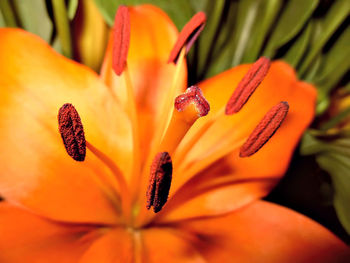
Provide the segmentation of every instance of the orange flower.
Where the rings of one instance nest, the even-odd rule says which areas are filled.
[[[267,194],[285,172],[295,145],[314,115],[315,91],[313,87],[296,79],[294,71],[283,62],[273,62],[265,79],[239,112],[229,116],[222,113],[234,89],[248,70],[250,65],[239,66],[199,84],[211,109],[208,115],[194,122],[196,108],[180,105],[181,112],[174,111],[170,103],[186,89],[186,65],[182,51],[176,65],[166,62],[178,36],[175,26],[163,12],[151,5],[130,8],[131,40],[126,69],[119,77],[112,70],[112,40],[106,54],[103,70],[100,77],[89,69],[57,54],[41,40],[32,34],[16,29],[0,29],[0,148],[0,162],[2,169],[0,177],[0,193],[5,199],[0,205],[0,262],[82,262],[312,262],[342,262],[348,254],[347,246],[326,229],[301,215],[282,207],[258,199]],[[146,190],[149,184],[149,170],[156,153],[169,151],[173,168],[171,188],[168,201],[158,214],[146,209]],[[86,139],[86,158],[83,151],[78,153],[82,162],[76,162],[67,153],[58,130],[57,115],[61,106],[72,102],[80,116]],[[279,101],[288,101],[289,111],[283,123],[270,140],[255,154],[247,150],[263,139],[248,139],[243,156],[253,154],[249,157],[239,157],[240,148],[269,109],[276,105],[269,121],[279,125],[286,109]],[[60,112],[60,130],[76,138],[75,129],[81,126],[76,113],[67,105]],[[170,172],[160,164],[170,164],[169,155],[156,155],[159,162],[152,166],[153,176]],[[258,125],[257,130],[270,138],[271,124]],[[74,152],[77,141],[64,141]],[[62,127],[64,121],[73,121],[74,126]],[[201,93],[191,93],[191,100]],[[191,103],[205,103],[200,100]]]

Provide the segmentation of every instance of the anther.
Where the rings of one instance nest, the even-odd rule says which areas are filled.
[[[84,161],[86,154],[86,142],[82,123],[80,117],[78,113],[72,104],[66,103],[59,109],[58,116],[59,131],[61,135],[65,148],[67,152],[74,160],[79,161]]]
[[[178,96],[175,100],[175,105],[174,103],[175,108],[178,112],[182,112],[190,105],[194,105],[197,112],[197,116],[200,117],[206,116],[210,110],[210,106],[206,99],[204,97],[201,90],[196,86],[192,86],[188,88],[187,88],[185,93]]]
[[[189,22],[185,25],[180,33],[176,43],[175,43],[174,47],[171,52],[168,61],[168,63],[174,62],[176,64],[181,50],[185,45],[186,49],[186,53],[188,53],[190,49],[201,32],[204,28],[206,20],[206,16],[204,12],[199,12],[193,16]]]
[[[159,152],[155,157],[152,163],[150,173],[150,177],[149,184],[146,195],[147,197],[147,209],[149,209],[153,206],[154,213],[160,212],[163,207],[167,201],[172,179],[172,170],[173,170],[171,157],[168,152]]]
[[[113,50],[112,67],[115,73],[120,76],[124,70],[126,63],[129,48],[130,40],[130,20],[129,11],[126,6],[120,5],[116,13],[113,31]]]
[[[248,100],[253,93],[263,80],[267,74],[270,67],[270,61],[267,57],[262,57],[254,63],[245,75],[238,85],[228,102],[226,106],[225,114],[229,115],[239,112]]]
[[[281,125],[287,115],[289,108],[289,104],[283,101],[279,103],[270,109],[256,127],[243,145],[240,150],[240,157],[248,157],[252,155],[258,151],[262,147],[263,147],[274,134]]]

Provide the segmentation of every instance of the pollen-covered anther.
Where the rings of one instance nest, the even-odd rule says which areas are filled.
[[[66,103],[59,110],[58,117],[59,131],[61,135],[65,148],[67,152],[74,160],[79,161],[84,161],[86,154],[86,142],[82,123],[79,115],[75,108],[72,104]]]
[[[204,28],[206,20],[206,16],[204,12],[198,12],[198,13],[194,15],[191,19],[183,28],[180,33],[176,43],[175,44],[170,54],[168,61],[168,63],[174,62],[176,64],[180,53],[182,48],[185,46],[187,54],[195,41]]]
[[[205,116],[209,113],[210,109],[210,105],[204,97],[202,92],[200,88],[196,86],[192,86],[188,88],[187,88],[186,92],[180,95],[175,99],[175,103],[174,104],[175,108],[178,112],[182,112],[186,110],[188,106],[193,105],[196,111],[197,115],[197,117],[201,117]]]
[[[256,127],[243,145],[240,150],[240,157],[248,157],[252,155],[257,152],[260,148],[264,146],[274,134],[281,125],[287,115],[289,108],[289,104],[283,101],[279,103],[270,109]]]
[[[153,209],[155,213],[159,212],[163,207],[167,201],[170,188],[171,184],[173,167],[172,166],[172,161],[170,156],[168,152],[159,152],[155,157],[152,163],[150,171],[150,177],[149,184],[146,195],[147,197],[147,209],[150,209],[153,205]]]
[[[262,57],[254,63],[239,83],[237,87],[228,102],[225,111],[226,115],[230,115],[239,112],[245,104],[256,89],[264,79],[267,74],[271,64],[269,59],[265,57]]]
[[[129,11],[126,6],[121,5],[118,9],[115,16],[115,20],[113,30],[113,48],[112,67],[115,73],[120,76],[124,70],[126,64],[129,47],[130,41],[130,20]]]

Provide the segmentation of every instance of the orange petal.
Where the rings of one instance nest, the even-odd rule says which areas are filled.
[[[119,217],[117,213],[118,202],[114,175],[104,164],[101,158],[88,151],[85,162],[79,163],[71,159],[66,152],[58,130],[57,114],[60,107],[68,102],[75,106],[81,117],[87,141],[125,169],[131,149],[129,120],[117,104],[108,89],[100,80],[96,74],[87,68],[60,56],[39,38],[27,32],[13,29],[0,29],[0,88],[0,163],[2,170],[0,177],[0,194],[6,199],[27,207],[35,212],[56,220],[115,224]]]
[[[35,263],[44,263],[48,262],[55,263],[76,263],[83,253],[91,244],[95,238],[94,235],[88,235],[86,234],[94,228],[90,227],[82,227],[60,224],[41,218],[21,209],[15,207],[5,202],[0,202],[0,262],[5,263],[16,263],[20,262]]]
[[[200,180],[190,182],[172,197],[163,208],[163,209],[155,218],[156,222],[171,222],[190,218],[205,217],[212,217],[230,212],[266,195],[276,183],[276,179],[272,178],[250,178],[232,179],[231,174],[215,174],[228,180],[223,183],[216,183],[216,181],[209,182],[206,184],[201,184]],[[229,181],[227,177],[231,177],[231,181]]]
[[[297,81],[295,74],[289,66],[282,62],[274,62],[266,78],[239,113],[231,116],[225,116],[208,130],[184,159],[174,164],[174,171],[169,203],[174,201],[174,207],[164,207],[169,213],[162,216],[169,220],[200,216],[212,216],[229,212],[255,199],[265,196],[282,176],[286,170],[294,149],[304,131],[313,117],[316,94],[315,90],[311,85]],[[248,158],[239,158],[239,148],[269,109],[281,101],[288,101],[290,110],[284,122],[274,135],[259,152]],[[225,105],[232,91],[247,70],[248,66],[239,66],[201,84],[200,85],[214,112]],[[223,153],[221,157],[216,152]]]
[[[129,7],[131,27],[130,44],[127,62],[129,69],[138,107],[142,143],[141,147],[145,154],[146,154],[153,132],[154,127],[159,121],[162,110],[163,103],[172,85],[171,85],[175,72],[176,66],[167,64],[167,60],[172,49],[177,39],[178,32],[175,26],[169,18],[163,11],[156,7],[151,5],[142,5],[134,7]],[[113,39],[111,38],[108,46],[101,74],[103,80],[112,90],[121,104],[125,106],[127,97],[126,94],[125,82],[123,76],[119,77],[112,71],[112,45]],[[181,63],[181,70],[176,93],[174,98],[186,88],[187,75],[185,63]]]
[[[191,243],[183,239],[175,230],[164,228],[156,229],[158,228],[151,228],[148,230],[142,231],[142,239],[144,247],[144,256],[145,262],[149,263],[153,263],[164,262],[165,259],[169,263],[205,263],[206,261],[195,248]]]
[[[84,254],[78,263],[94,263],[98,262],[109,263],[129,263],[133,262],[133,242],[131,234],[125,230],[120,228],[112,230],[94,242]]]
[[[179,227],[192,234],[192,243],[201,254],[206,258],[207,262],[238,262],[243,263],[247,262],[292,263],[296,262],[301,263],[317,262],[320,263],[347,263],[350,256],[350,249],[339,239],[327,229],[315,222],[304,216],[286,208],[270,203],[262,201],[258,201],[250,205],[226,216],[211,219],[195,220],[181,224]]]

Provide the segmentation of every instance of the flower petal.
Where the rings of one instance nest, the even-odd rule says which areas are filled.
[[[316,93],[314,88],[310,85],[296,80],[295,72],[284,62],[274,62],[268,75],[261,85],[240,112],[232,116],[225,116],[208,130],[179,165],[175,163],[171,196],[168,202],[167,212],[162,220],[175,220],[186,218],[216,215],[229,212],[256,199],[266,195],[282,176],[286,170],[294,149],[300,137],[312,119],[314,112]],[[249,158],[239,158],[239,148],[269,108],[281,101],[288,101],[290,110],[284,122],[275,134],[261,150]],[[225,104],[230,96],[230,88],[236,86],[248,68],[247,66],[240,66],[200,84],[206,97],[216,111]],[[225,154],[221,156],[214,153],[221,151]]]
[[[153,263],[163,262],[166,258],[166,262],[173,263],[205,263],[206,261],[194,247],[194,246],[185,240],[175,232],[175,230],[164,228],[159,229],[155,228],[151,228],[148,230],[142,231],[142,239],[144,247],[144,257],[146,260],[146,262]]]
[[[93,241],[95,237],[87,235],[88,231],[91,231],[92,227],[73,227],[69,225],[60,224],[41,218],[26,211],[15,207],[5,202],[0,202],[0,262],[5,263],[16,263],[20,262],[37,263],[44,263],[48,262],[55,263],[76,263],[83,253]]]
[[[324,263],[336,263],[348,262],[350,254],[350,249],[339,239],[327,229],[315,222],[304,216],[286,208],[270,203],[262,201],[258,201],[248,206],[226,216],[210,219],[188,221],[178,227],[193,234],[191,241],[200,253],[206,258],[208,262],[238,262],[242,263],[249,262],[290,263],[294,262],[303,263],[313,262]]]
[[[139,118],[142,142],[141,148],[146,155],[153,133],[154,126],[158,123],[163,111],[163,103],[171,88],[173,79],[175,74],[176,66],[172,64],[167,64],[168,57],[176,41],[178,34],[176,27],[165,13],[160,9],[151,5],[142,5],[134,7],[129,7],[131,27],[130,45],[127,62],[136,98],[136,104],[138,107]],[[127,98],[124,77],[119,77],[112,71],[112,45],[113,39],[111,38],[108,45],[101,73],[103,80],[113,91],[116,95],[117,99],[126,107],[126,102]],[[186,65],[183,63],[179,63],[181,68],[174,98],[186,88],[187,76]]]
[[[55,53],[50,47],[37,37],[27,32],[13,29],[0,29],[0,103],[0,163],[2,170],[0,177],[0,194],[6,199],[53,219],[75,222],[107,223],[112,224],[116,223],[119,217],[117,213],[118,203],[116,199],[118,189],[105,179],[115,180],[114,175],[101,158],[88,150],[85,162],[79,163],[71,159],[66,152],[58,130],[57,114],[60,107],[67,102],[72,103],[80,114],[85,131],[86,138],[89,143],[119,164],[128,165],[128,159],[131,148],[131,143],[129,121],[109,92],[94,72]]]
[[[125,230],[120,228],[114,229],[104,235],[96,241],[89,248],[84,254],[78,263],[94,263],[98,262],[109,263],[129,263],[133,262],[133,242],[131,234]]]

